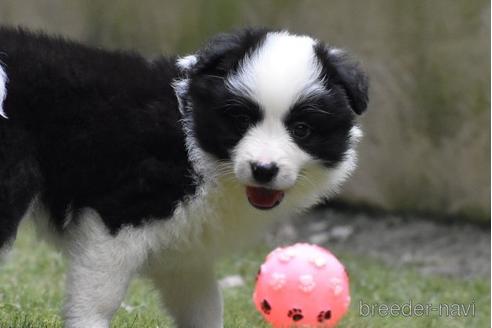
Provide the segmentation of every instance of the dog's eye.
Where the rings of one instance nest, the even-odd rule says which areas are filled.
[[[311,129],[307,124],[303,123],[297,123],[293,126],[292,131],[292,132],[296,138],[301,139],[306,139],[311,133]]]
[[[251,123],[251,119],[248,115],[242,114],[238,114],[233,116],[234,121],[236,126],[240,131],[244,131],[249,127]]]

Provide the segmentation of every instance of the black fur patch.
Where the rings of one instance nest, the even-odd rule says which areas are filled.
[[[274,31],[265,29],[245,29],[230,33],[226,33],[220,34],[211,39],[206,45],[198,54],[198,60],[191,73],[191,77],[198,77],[202,75],[212,75],[224,77],[226,74],[235,72],[243,58],[248,55],[261,46],[261,45],[268,33]]]
[[[330,52],[330,48],[321,43],[315,44],[315,51],[316,55],[322,64],[322,74],[325,78],[327,88],[337,86],[345,93],[349,103],[354,112],[358,114],[362,113],[367,109],[368,97],[368,79],[363,70],[359,67],[358,63],[353,60],[344,52],[338,51],[334,53]]]
[[[29,204],[35,196],[40,191],[41,181],[42,181],[38,167],[35,163],[33,156],[32,141],[28,135],[21,129],[13,127],[7,128],[8,122],[0,117],[0,248],[8,241],[15,237],[19,223]]]
[[[23,162],[12,169],[10,185],[22,190],[17,191],[24,196],[7,211],[14,214],[0,218],[18,220],[19,213],[23,213],[27,205],[24,198],[30,198],[36,189],[31,187],[42,181],[41,197],[51,212],[57,226],[61,228],[68,210],[76,215],[83,207],[92,207],[100,213],[104,222],[113,233],[126,224],[136,225],[152,218],[166,218],[172,213],[178,201],[195,190],[191,174],[176,99],[170,83],[178,75],[173,59],[161,59],[152,63],[135,54],[124,52],[112,52],[89,48],[60,38],[52,38],[19,30],[1,28],[0,33],[0,59],[4,64],[9,80],[5,109],[9,119],[0,124],[0,154],[15,162],[15,152],[23,151],[19,160]],[[25,179],[25,175],[36,175],[30,171],[39,171],[41,178],[32,183]],[[0,192],[0,204],[10,196]],[[0,168],[0,177],[8,173],[2,164]]]
[[[310,97],[306,100],[298,103],[292,108],[285,120],[285,124],[294,140],[298,146],[314,157],[322,160],[325,165],[329,167],[333,167],[344,159],[344,155],[349,147],[349,133],[354,124],[354,114],[349,108],[346,100],[342,92],[333,91],[314,97]],[[302,139],[296,137],[293,131],[297,123],[305,123],[310,129],[310,135]],[[329,86],[333,89],[337,86]]]
[[[214,155],[219,159],[230,159],[230,152],[241,139],[248,128],[261,120],[262,114],[257,104],[245,98],[233,95],[225,89],[223,81],[214,77],[205,76],[193,82],[190,91],[193,103],[193,112],[194,132],[201,148],[207,152]],[[245,117],[249,122],[244,124]]]

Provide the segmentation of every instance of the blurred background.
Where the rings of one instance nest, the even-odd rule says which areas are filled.
[[[93,45],[107,48],[136,50],[151,58],[163,54],[186,54],[197,49],[213,34],[244,26],[260,26],[284,28],[296,33],[307,33],[336,46],[348,49],[359,58],[369,73],[371,81],[369,110],[360,120],[366,135],[360,147],[360,165],[355,175],[344,188],[340,199],[349,204],[405,213],[415,213],[485,222],[490,221],[490,2],[485,0],[459,1],[433,0],[398,1],[386,0],[358,1],[334,0],[254,0],[244,1],[222,0],[121,0],[117,1],[63,0],[0,0],[0,23],[25,26],[63,35]]]

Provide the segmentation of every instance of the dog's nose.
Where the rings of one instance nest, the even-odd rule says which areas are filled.
[[[277,164],[273,162],[269,163],[263,163],[251,162],[250,164],[252,172],[252,174],[255,180],[260,183],[267,183],[271,181],[277,174],[279,170]]]

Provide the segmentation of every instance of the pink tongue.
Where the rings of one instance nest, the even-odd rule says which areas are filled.
[[[272,208],[279,204],[283,198],[285,192],[281,191],[268,189],[259,187],[255,187],[247,186],[246,188],[246,192],[249,202],[254,206],[259,208],[268,209]]]

